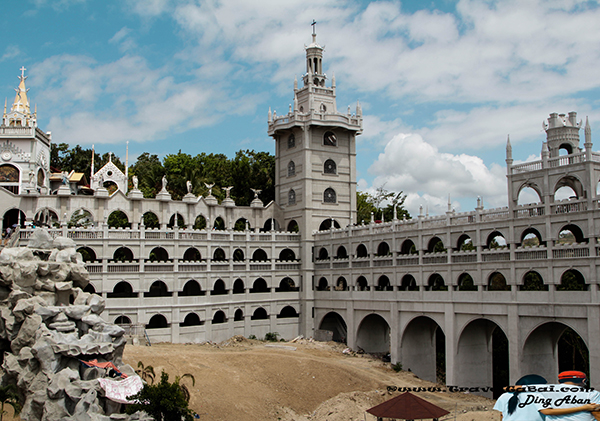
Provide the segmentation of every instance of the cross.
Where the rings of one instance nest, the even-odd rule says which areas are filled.
[[[312,21],[311,25],[313,28],[313,35],[316,35],[316,23],[317,23],[313,18],[313,23]]]
[[[114,153],[110,152],[109,153],[109,162],[112,162],[112,154]]]
[[[24,71],[27,69],[23,66],[18,70],[21,70],[21,76],[23,79],[24,75]]]

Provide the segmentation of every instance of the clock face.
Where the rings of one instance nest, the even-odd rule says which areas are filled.
[[[5,152],[2,152],[1,156],[4,161],[8,161],[10,160],[12,156],[11,152],[7,151],[3,151]]]

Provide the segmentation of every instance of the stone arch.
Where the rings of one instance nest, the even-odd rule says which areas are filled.
[[[265,293],[270,292],[266,281],[262,278],[258,278],[254,281],[252,289],[250,289],[250,293]]]
[[[253,313],[251,317],[251,320],[265,320],[269,319],[269,317],[267,311],[262,307],[258,307]]]
[[[343,246],[339,246],[336,253],[336,258],[344,258],[342,259],[348,258],[348,254],[345,247]]]
[[[327,159],[324,163],[324,167],[323,172],[326,174],[337,174],[337,166],[334,160],[330,159]]]
[[[245,292],[245,288],[244,283],[242,279],[239,278],[235,280],[233,286],[233,294],[238,294],[243,293]]]
[[[339,223],[336,220],[329,218],[322,221],[319,227],[319,231],[322,231],[329,230],[333,227],[337,229],[341,227]]]
[[[589,350],[587,341],[574,328],[563,322],[550,321],[541,323],[532,329],[526,337],[522,350],[521,369],[523,373],[533,372],[542,376],[547,379],[556,379],[560,371],[574,369],[589,373]],[[568,356],[572,356],[574,347],[576,352],[575,359],[571,360]],[[566,343],[564,336],[570,337],[572,344]]]
[[[221,231],[226,230],[225,220],[220,216],[217,216],[214,221],[213,228],[214,230]]]
[[[266,252],[263,249],[259,248],[253,252],[252,259],[250,260],[255,261],[261,261],[259,262],[269,261],[269,259]]]
[[[243,262],[245,259],[244,251],[242,249],[238,248],[234,251],[232,258],[233,257],[233,262]]]
[[[288,223],[287,230],[289,232],[299,233],[299,226],[297,222],[298,221],[292,220]]]
[[[133,252],[127,247],[122,246],[124,247],[118,247],[113,254],[113,260],[116,262],[126,262],[124,261],[132,262],[134,259]]]
[[[386,256],[391,255],[391,253],[389,245],[387,242],[383,241],[384,242],[379,243],[376,256]]]
[[[329,258],[329,253],[327,249],[328,248],[322,247],[319,249],[318,258],[320,260],[325,260]]]
[[[169,256],[167,250],[162,247],[154,247],[149,254],[149,259],[147,259],[151,262],[165,262],[169,261]]]
[[[19,194],[20,170],[15,166],[11,164],[2,164],[0,167],[0,185],[14,194]]]
[[[113,288],[112,292],[107,293],[107,298],[133,298],[138,297],[138,293],[133,291],[132,285],[125,281],[119,281]]]
[[[404,255],[417,254],[418,254],[415,244],[412,240],[408,239],[407,239],[403,241],[401,248],[400,254]]]
[[[172,215],[171,216],[167,225],[167,228],[174,228],[175,226],[175,222],[177,219],[177,226],[181,228],[186,228],[185,220],[183,216],[178,212],[177,212]]]
[[[432,237],[428,243],[427,251],[430,253],[437,252],[442,252],[446,250],[443,242],[439,237],[435,236],[433,237]]]
[[[296,287],[295,283],[292,278],[288,277],[284,277],[281,281],[279,285],[279,288],[276,289],[276,292],[283,292],[298,291],[298,287]]]
[[[403,330],[400,342],[400,361],[404,369],[411,371],[420,378],[425,380],[445,384],[445,366],[446,362],[445,347],[445,335],[442,328],[436,321],[429,317],[425,316],[419,316],[412,319]]]
[[[569,224],[564,226],[560,229],[556,238],[558,244],[564,244],[581,243],[588,242],[582,231],[580,227],[575,224]]]
[[[375,313],[372,313],[363,318],[358,327],[356,337],[356,346],[362,349],[367,353],[380,354],[386,354],[390,352],[390,328],[388,323],[385,318]]]
[[[215,250],[213,254],[213,261],[224,261],[228,260],[226,258],[225,251],[221,248],[220,247],[216,249]]]
[[[201,261],[202,259],[200,251],[196,248],[195,247],[191,247],[185,250],[183,257],[183,261],[189,262],[190,261]]]
[[[79,208],[72,213],[67,225],[69,228],[80,227],[88,227],[92,226],[94,222],[94,218],[92,213],[88,209],[84,208]],[[58,222],[58,217],[56,217],[56,221]],[[38,217],[36,214],[35,221]],[[47,225],[52,225],[51,223]],[[40,211],[39,213],[44,211]]]
[[[3,230],[5,230],[9,227],[13,227],[15,224],[20,226],[21,228],[25,228],[26,215],[23,211],[17,208],[13,208],[8,210],[4,213],[3,222]]]
[[[523,282],[518,289],[521,291],[548,291],[548,285],[545,284],[543,279],[541,275],[537,272],[532,270],[527,272],[523,277]]]
[[[243,310],[239,308],[235,310],[234,317],[234,321],[243,321],[244,319],[244,317]]]
[[[182,291],[177,295],[187,297],[190,296],[198,296],[205,295],[205,293],[202,289],[200,285],[197,281],[192,279],[192,280],[187,281],[184,286]]]
[[[498,231],[492,231],[488,236],[486,242],[486,248],[489,249],[494,249],[504,247],[508,246],[507,245],[506,239],[502,233]]]
[[[211,295],[225,295],[227,294],[227,290],[225,284],[225,282],[221,279],[217,279],[214,284],[211,293]]]
[[[279,256],[279,260],[282,261],[295,261],[296,257],[294,251],[288,248],[284,248],[280,253]]]
[[[337,279],[335,289],[337,291],[347,291],[348,289],[348,285],[346,279],[342,276]]]
[[[361,258],[368,257],[369,255],[366,246],[363,244],[361,244],[357,246],[356,252],[356,256],[357,258]]]
[[[278,231],[280,230],[280,226],[278,221],[274,218],[270,218],[265,221],[265,222],[262,229],[262,232],[274,231]]]
[[[296,172],[295,168],[295,164],[294,161],[289,161],[287,168],[287,176],[290,177],[295,176]]]
[[[183,322],[179,324],[182,327],[199,326],[203,324],[203,323],[200,318],[195,312],[191,312],[186,315]]]
[[[445,283],[444,279],[440,274],[436,273],[434,273],[429,277],[428,282],[428,290],[433,291],[447,291],[448,287]]]
[[[242,218],[237,219],[234,225],[234,231],[246,231],[246,229],[251,229],[249,222],[247,219],[242,217]]]
[[[97,258],[95,251],[90,247],[85,246],[87,247],[80,247],[76,250],[82,255],[83,262],[94,262],[98,259]]]
[[[532,204],[543,203],[542,197],[543,197],[541,189],[535,184],[526,182],[519,187],[516,200],[518,205],[525,205]]]
[[[337,342],[346,343],[347,335],[347,325],[343,317],[338,313],[333,311],[326,314],[321,320],[319,327],[320,330],[325,330],[333,332],[333,340]]]
[[[114,321],[114,324],[119,325],[128,325],[132,324],[132,323],[131,319],[127,316],[123,315],[119,315]]]
[[[283,307],[277,316],[277,318],[297,318],[300,316],[299,315],[295,308],[291,306],[287,305],[287,306]]]
[[[150,287],[148,292],[144,293],[144,298],[157,297],[168,297],[172,296],[172,292],[169,292],[166,284],[162,280],[158,280],[153,282]]]
[[[329,187],[324,191],[323,196],[323,202],[326,203],[337,203],[337,196],[336,192],[333,188]]]
[[[557,194],[561,189],[566,188],[571,191],[575,195],[575,199],[580,199],[585,197],[585,193],[582,182],[574,175],[565,175],[556,182],[553,193],[555,200],[561,200],[562,196]],[[570,199],[572,197],[566,197],[566,199]]]
[[[542,239],[542,237],[538,230],[532,227],[529,227],[522,232],[521,237],[521,241],[520,246],[538,246],[540,245],[545,246],[546,244]]]
[[[466,234],[462,234],[458,239],[457,242],[457,246],[456,251],[470,251],[475,250],[475,247],[470,236]]]
[[[508,285],[506,279],[502,273],[496,271],[491,273],[488,279],[488,291],[511,291],[511,285]]]
[[[370,287],[367,280],[364,276],[360,276],[357,278],[356,285],[356,289],[359,291],[369,291],[370,289]]]
[[[407,274],[402,277],[401,284],[399,288],[400,290],[405,291],[417,291],[419,290],[419,286],[417,284],[416,280],[413,275],[409,274]]]
[[[107,222],[109,228],[131,228],[130,218],[125,210],[117,209],[112,211],[108,217]]]
[[[92,283],[91,282],[82,290],[85,292],[92,294],[96,294],[96,289]]]
[[[588,291],[588,285],[586,284],[584,276],[578,271],[574,269],[569,269],[564,272],[561,277],[560,284],[556,288],[557,291]]]
[[[324,291],[329,290],[329,287],[327,279],[325,277],[321,277],[319,280],[317,285],[316,288],[317,291]]]
[[[480,385],[493,385],[497,396],[501,395],[503,385],[509,384],[508,347],[508,340],[504,331],[498,324],[491,320],[483,318],[477,318],[465,324],[458,336],[456,357],[457,367],[461,368],[455,371],[457,384],[465,385],[465,387],[474,387]],[[484,396],[492,397],[492,392],[482,392]]]
[[[145,328],[147,329],[151,329],[168,328],[169,324],[166,317],[164,315],[160,314],[154,314],[150,319],[148,324],[146,324]]]
[[[193,228],[195,230],[202,230],[206,229],[207,225],[207,221],[205,217],[201,214],[195,218]]]
[[[158,217],[155,213],[151,211],[146,211],[142,216],[141,221],[144,226],[149,229],[159,229],[160,227],[160,221]]]
[[[212,324],[220,324],[225,323],[227,322],[227,318],[225,314],[222,310],[219,310],[215,312],[212,319]]]
[[[459,292],[460,291],[477,291],[479,286],[475,285],[475,284],[473,279],[470,274],[469,274],[465,272],[459,276],[457,283]]]
[[[58,212],[54,209],[47,207],[38,210],[35,215],[33,223],[37,226],[45,226],[50,227],[59,226],[60,222],[59,221]]]
[[[391,291],[394,289],[393,288],[387,275],[381,275],[378,279],[376,289],[378,291]]]

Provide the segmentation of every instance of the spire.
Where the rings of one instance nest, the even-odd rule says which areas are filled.
[[[333,72],[332,77],[332,87],[335,88],[336,84],[335,76],[335,72]]]
[[[271,107],[269,107],[268,116],[268,122],[272,122],[272,116]]]
[[[543,142],[541,156],[542,154],[542,159],[547,159],[549,156],[549,151],[548,144],[547,142]]]
[[[313,20],[312,25],[313,29],[312,38],[312,42],[309,46],[305,47],[306,51],[306,74],[304,77],[304,85],[315,84],[313,85],[324,87],[326,77],[323,72],[323,64],[322,66],[323,52],[324,48],[319,45],[316,40],[316,21]]]
[[[358,117],[362,117],[362,109],[358,100],[357,101],[356,112],[356,116]]]
[[[14,101],[8,114],[5,100],[5,108],[3,118],[3,124],[7,126],[36,127],[36,113],[31,114],[30,105],[27,95],[28,89],[26,88],[25,81],[28,77],[24,75],[26,68],[21,67],[21,74],[18,78],[20,82],[17,88],[15,88],[16,93]]]
[[[30,114],[30,110],[29,103],[27,96],[28,89],[26,89],[25,82],[28,76],[24,76],[24,71],[27,69],[23,67],[19,70],[21,70],[21,76],[19,76],[20,82],[18,88],[15,88],[16,93],[14,102],[11,109],[11,112],[15,111],[20,112],[24,114]]]
[[[298,89],[298,82],[297,77],[295,74],[294,83],[294,91],[297,91]]]
[[[585,142],[586,146],[588,143],[591,147],[592,142],[591,133],[591,126],[590,126],[588,117],[586,115],[585,132]],[[587,150],[587,145],[586,148]]]
[[[509,135],[507,135],[506,153],[506,158],[508,159],[512,159],[512,148]]]

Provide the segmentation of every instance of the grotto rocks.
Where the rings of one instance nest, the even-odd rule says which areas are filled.
[[[22,420],[150,420],[144,413],[138,413],[130,416],[118,413],[120,405],[107,399],[97,377],[107,377],[105,369],[84,366],[81,362],[96,359],[100,362],[111,362],[125,375],[135,375],[134,370],[121,361],[126,340],[123,329],[116,325],[107,323],[100,316],[105,307],[105,302],[100,296],[82,291],[88,285],[88,274],[73,241],[62,237],[52,239],[46,230],[39,229],[34,232],[27,248],[3,248],[0,253],[0,349],[4,354],[2,360],[2,384],[16,384],[23,403]]]

